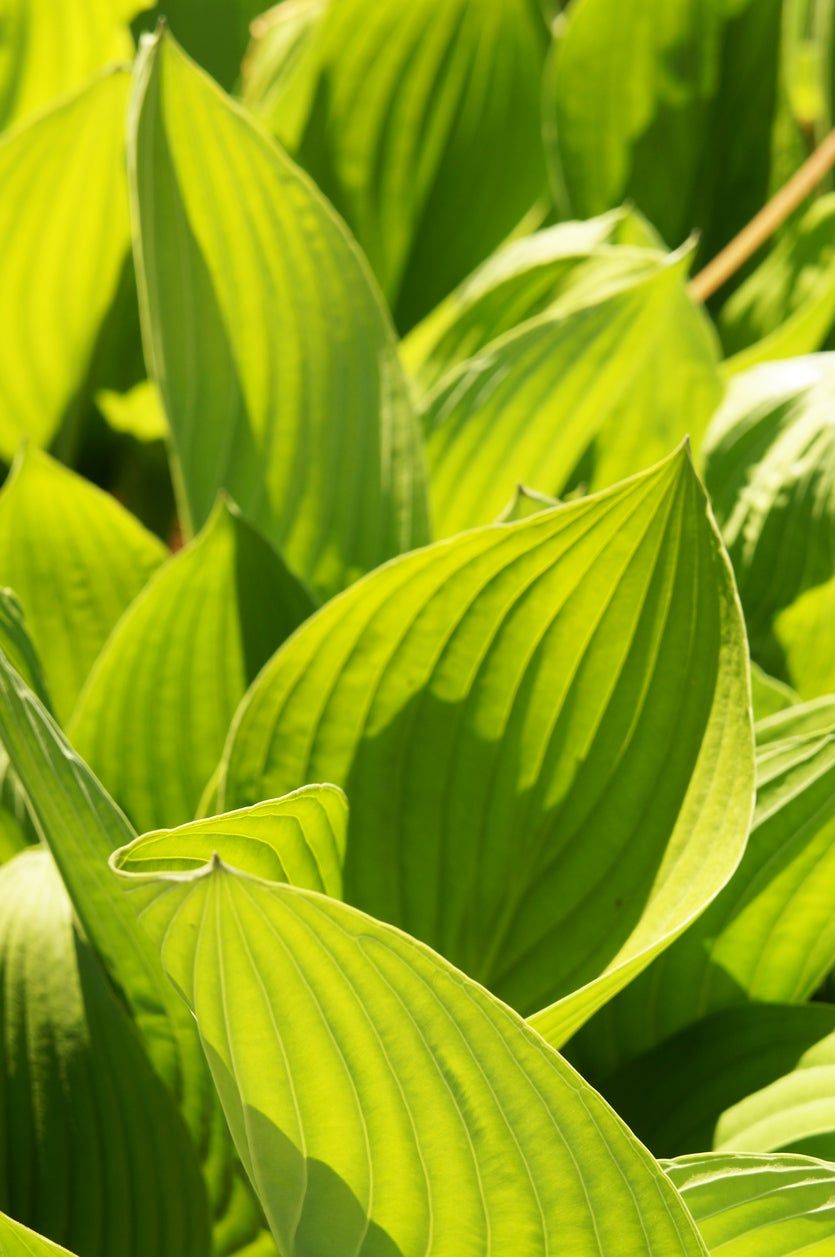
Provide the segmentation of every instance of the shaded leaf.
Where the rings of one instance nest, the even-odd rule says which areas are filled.
[[[148,42],[138,64],[129,140],[137,268],[149,371],[161,390],[176,453],[175,477],[186,522],[198,529],[209,515],[219,489],[226,488],[245,514],[279,549],[291,567],[318,589],[330,593],[383,560],[425,539],[427,524],[419,434],[389,321],[359,250],[320,193],[279,148],[164,36]]]
[[[0,584],[11,586],[20,602],[58,719],[68,719],[79,692],[114,625],[165,557],[164,545],[108,495],[45,454],[29,447],[18,459],[0,495]]]
[[[244,700],[227,747],[218,796],[224,809],[288,792],[308,780],[331,780],[345,788],[352,806],[345,883],[347,900],[421,937],[527,1014],[559,1000],[539,1021],[551,1036],[562,1038],[646,964],[718,891],[739,859],[747,833],[753,785],[745,645],[729,572],[688,459],[682,451],[653,470],[597,497],[583,499],[516,524],[486,527],[392,562],[325,606],[274,656]]]
[[[260,36],[248,61],[247,103],[259,112],[346,219],[366,253],[403,331],[413,326],[509,235],[545,191],[546,179],[539,124],[540,79],[545,56],[546,30],[531,0],[412,0],[345,0],[323,4],[279,5],[257,28]]]
[[[530,483],[542,492],[559,496],[580,478],[598,489],[650,465],[688,434],[698,442],[721,396],[715,348],[707,322],[686,296],[682,257],[659,257],[648,272],[641,253],[643,274],[607,295],[592,284],[588,304],[564,311],[560,304],[489,343],[471,359],[448,372],[428,399],[425,413],[433,521],[437,535],[444,536],[496,518],[518,482]]]
[[[85,379],[100,327],[116,292],[129,244],[128,202],[124,166],[125,113],[129,79],[124,72],[106,74],[27,125],[0,138],[0,238],[4,243],[0,256],[0,458],[11,459],[24,437],[43,445],[50,442]],[[37,10],[66,10],[65,0],[38,0]],[[52,17],[44,13],[37,20],[53,39]],[[29,10],[30,0],[14,5]]]
[[[95,955],[74,924],[71,904],[47,851],[23,853],[0,870],[0,1015],[5,1045],[0,1062],[0,1104],[3,1114],[0,1166],[0,1205],[14,1216],[89,1257],[207,1256],[210,1236],[208,1205],[195,1150],[171,1095],[154,1072],[133,1026]]]
[[[825,1257],[835,1247],[835,1165],[803,1156],[705,1153],[684,1157],[665,1163],[665,1169],[697,1223],[710,1252],[727,1257]]]
[[[267,883],[236,873],[216,859],[198,874],[175,874],[147,914],[150,931],[160,939],[164,964],[193,1010],[237,1146],[258,1191],[282,1254],[342,1257],[347,1253],[392,1257],[421,1252],[447,1257],[504,1253],[521,1245],[528,1255],[559,1251],[565,1241],[579,1252],[614,1247],[668,1256],[703,1252],[691,1220],[656,1166],[616,1117],[570,1067],[512,1012],[426,947],[353,909],[308,891]]]
[[[74,744],[140,831],[181,824],[194,816],[200,797],[221,755],[232,716],[250,682],[281,642],[313,611],[312,599],[270,547],[226,502],[220,502],[196,541],[168,561],[118,623],[81,694],[69,732]]]

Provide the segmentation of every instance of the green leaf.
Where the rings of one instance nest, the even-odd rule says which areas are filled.
[[[664,1167],[698,1225],[709,1251],[728,1257],[825,1257],[835,1249],[835,1165],[804,1156],[702,1153],[667,1162]]]
[[[588,304],[566,312],[560,305],[500,337],[444,377],[427,402],[425,420],[430,471],[432,516],[439,537],[497,518],[519,481],[558,497],[580,479],[600,489],[656,461],[687,434],[699,440],[722,394],[713,339],[705,319],[685,294],[683,259],[672,256],[655,263],[649,273],[599,299],[593,283]]]
[[[0,1015],[5,1045],[0,1062],[0,1103],[3,1113],[3,1154],[0,1158],[0,1204],[13,1215],[88,1257],[148,1257],[207,1257],[210,1239],[208,1204],[194,1147],[172,1096],[154,1072],[132,1022],[110,984],[96,956],[75,925],[71,905],[49,854],[42,850],[21,854],[0,870]]]
[[[440,957],[402,933],[330,898],[238,874],[215,859],[199,873],[168,875],[166,890],[148,912],[150,930],[160,939],[164,965],[190,1005],[236,1142],[284,1257],[424,1253],[445,1257],[508,1252],[633,1251],[666,1257],[704,1252],[691,1219],[657,1167],[618,1119],[570,1067],[512,1012]]]
[[[129,823],[82,760],[75,754],[50,716],[0,652],[0,738],[26,796],[38,833],[51,851],[82,928],[131,1011],[153,1066],[175,1097],[199,1155],[214,1219],[214,1254],[219,1257],[239,1252],[262,1231],[263,1221],[231,1148],[228,1132],[207,1075],[193,1020],[162,971],[158,951],[139,924],[135,907],[115,884],[106,864],[112,851],[136,837]]]
[[[6,1216],[0,1213],[0,1243],[4,1257],[74,1257],[66,1249],[55,1244]]]
[[[12,586],[20,602],[58,719],[68,719],[79,692],[115,623],[165,557],[165,547],[110,496],[31,446],[18,459],[0,495],[0,585]]]
[[[7,0],[3,7],[3,24],[0,30],[0,130],[44,109],[58,98],[77,90],[109,62],[130,60],[133,55],[133,43],[127,23],[137,11],[148,6],[141,0]]]
[[[124,72],[106,74],[31,123],[0,138],[0,239],[4,240],[0,256],[0,458],[11,459],[24,437],[43,445],[51,440],[85,379],[101,324],[115,294],[129,245],[128,199],[124,168],[124,127],[129,78]],[[51,32],[52,11],[69,7],[61,0],[40,1],[33,7],[50,11],[37,20]]]
[[[114,431],[127,434],[143,442],[148,442],[166,439],[168,434],[167,422],[157,388],[148,381],[143,381],[124,394],[111,390],[103,390],[96,395],[95,402],[109,426]]]
[[[642,1052],[687,1023],[699,1020],[712,1010],[753,1000],[768,1002],[800,1002],[809,998],[835,965],[835,712],[825,726],[807,731],[808,713],[800,706],[795,723],[792,710],[780,713],[781,734],[757,748],[757,806],[745,854],[731,881],[687,931],[582,1032],[579,1059],[593,1074],[611,1066],[613,1050],[622,1060]]]
[[[733,356],[726,368],[736,374],[759,363],[811,353],[823,344],[835,320],[835,193],[815,201],[796,222],[789,225],[765,260],[733,294],[719,312],[717,324],[726,351]]]
[[[179,824],[191,819],[222,751],[232,716],[251,681],[276,648],[315,609],[310,596],[267,544],[228,503],[220,502],[200,535],[158,572],[118,623],[82,691],[69,732],[75,746],[140,831]]]
[[[770,744],[794,737],[817,733],[827,733],[835,724],[835,694],[829,694],[795,706],[758,721],[756,728],[756,739],[758,748],[762,750]]]
[[[817,355],[759,366],[733,380],[725,403],[713,422],[705,444],[705,479],[732,561],[755,652],[768,652],[763,643],[775,613],[793,602],[801,592],[835,575],[835,428],[831,419],[835,395],[835,356]]]
[[[21,607],[12,591],[0,588],[0,647],[29,687],[34,691],[47,710],[51,710],[40,663],[25,626]],[[24,796],[11,769],[5,749],[0,744],[0,864],[37,839],[28,815]]]
[[[251,29],[268,0],[159,0],[156,11],[169,26],[173,34],[190,56],[227,90],[231,90],[239,81],[243,61],[251,36]],[[283,7],[287,0],[278,0]]]
[[[810,698],[835,692],[835,652],[832,647],[832,627],[835,622],[835,578],[805,592],[791,605],[777,615],[774,624],[774,633],[788,675],[802,697]]]
[[[164,401],[176,453],[175,475],[186,523],[199,528],[208,517],[219,489],[226,488],[245,514],[276,545],[292,569],[320,591],[330,593],[383,560],[424,540],[427,531],[424,477],[418,429],[388,318],[356,244],[312,183],[271,140],[164,36],[148,42],[139,62],[130,123],[129,156],[136,227],[136,258],[148,366]]]
[[[453,367],[476,356],[493,340],[571,297],[575,302],[579,293],[588,301],[588,291],[599,284],[601,297],[635,276],[652,271],[661,257],[648,225],[633,212],[620,209],[586,222],[561,223],[507,243],[488,259],[409,334],[401,345],[402,358],[424,392],[428,391]]]
[[[756,663],[752,663],[751,670],[753,710],[755,721],[767,718],[798,703],[798,694],[784,683],[768,675]]]
[[[543,512],[518,524],[487,527],[402,557],[329,603],[299,630],[263,670],[237,715],[221,775],[220,806],[237,806],[288,792],[308,780],[330,780],[345,788],[352,806],[345,883],[348,901],[419,936],[526,1014],[561,1000],[539,1020],[550,1036],[563,1037],[649,962],[721,888],[738,861],[747,835],[753,786],[746,647],[730,574],[688,457],[682,450],[655,469],[601,495]]]
[[[235,812],[191,822],[181,827],[144,834],[116,853],[112,860],[114,867],[134,876],[187,871],[206,866],[216,853],[230,866],[259,879],[292,884],[337,898],[341,897],[347,826],[347,801],[342,791],[330,785],[316,785],[303,788],[281,799],[269,800]]]
[[[546,191],[546,175],[540,136],[540,82],[546,47],[546,29],[531,0],[400,0],[341,0],[337,3],[279,6],[264,24],[248,64],[247,103],[259,113],[345,217],[366,252],[402,331],[411,328],[505,239]]]
[[[610,1075],[594,1078],[607,1098],[640,1138],[658,1156],[671,1156],[711,1148],[728,1151],[793,1151],[814,1153],[821,1137],[830,1135],[829,1152],[835,1147],[830,1134],[835,1128],[835,1009],[821,1004],[799,1005],[751,1004],[722,1010],[688,1027]]]

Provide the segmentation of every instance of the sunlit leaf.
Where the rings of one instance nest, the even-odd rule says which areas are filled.
[[[226,808],[285,793],[312,779],[343,785],[352,806],[345,881],[347,900],[420,936],[526,1014],[557,1002],[539,1021],[557,1041],[647,964],[720,889],[741,856],[750,817],[753,780],[745,647],[730,575],[687,456],[683,452],[607,493],[546,511],[518,524],[488,527],[399,559],[332,601],[302,627],[263,670],[238,714],[221,776],[220,801]]]
[[[161,391],[176,452],[175,475],[186,520],[198,529],[208,517],[219,489],[226,488],[245,514],[277,545],[291,567],[318,589],[331,592],[383,560],[425,539],[427,528],[423,467],[417,426],[388,318],[358,248],[320,193],[275,143],[186,58],[169,35],[148,42],[137,72],[129,143],[139,285],[149,369]]]
[[[66,1249],[35,1233],[7,1216],[0,1214],[0,1243],[4,1257],[74,1257]]]
[[[140,831],[182,824],[194,816],[200,797],[221,755],[232,716],[250,682],[284,639],[313,611],[313,600],[263,539],[228,504],[221,502],[197,539],[162,568],[116,626],[81,695],[69,732],[75,746]]]
[[[799,695],[783,682],[770,676],[756,663],[752,663],[751,670],[753,710],[755,720],[761,720],[788,708],[799,702]]]
[[[44,453],[29,447],[18,460],[0,494],[0,584],[11,586],[20,602],[58,719],[67,720],[89,671],[119,617],[165,558],[164,546],[112,498]]]
[[[238,1149],[258,1192],[283,1257],[426,1253],[442,1257],[523,1251],[530,1255],[557,1251],[632,1250],[661,1257],[704,1252],[691,1220],[658,1168],[615,1116],[571,1068],[511,1011],[433,952],[408,936],[330,898],[244,876],[216,860],[196,874],[175,873],[147,913],[150,931],[160,939],[164,965],[194,1011],[203,1043]]]
[[[115,431],[130,435],[141,441],[163,440],[168,436],[168,429],[162,405],[157,388],[148,381],[143,381],[126,393],[122,394],[111,390],[103,390],[96,395],[95,402],[110,427]]]
[[[835,624],[835,577],[832,579],[805,592],[790,606],[778,614],[774,623],[774,632],[787,672],[798,691],[805,699],[835,692],[835,642],[832,637]]]
[[[107,74],[27,125],[0,138],[0,335],[0,457],[9,460],[25,437],[44,445],[52,439],[84,380],[102,321],[113,299],[129,245],[127,185],[124,170],[124,135],[129,76],[119,72]],[[35,5],[44,11],[37,24],[51,30],[53,10],[69,7],[60,0]],[[14,6],[29,9],[29,0]]]

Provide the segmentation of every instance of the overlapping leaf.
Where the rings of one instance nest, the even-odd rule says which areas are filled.
[[[226,502],[220,502],[201,534],[160,571],[118,624],[81,695],[70,730],[73,743],[140,831],[181,824],[193,817],[203,791],[220,757],[231,718],[249,683],[278,646],[313,610],[312,599],[263,539]]]
[[[209,1218],[205,1190],[189,1134],[168,1091],[152,1068],[134,1028],[95,955],[74,924],[71,905],[48,853],[42,850],[21,854],[0,870],[0,1011],[4,1048],[0,1062],[0,1206],[17,1218],[89,1257],[149,1257],[206,1257],[210,1247]]]
[[[225,97],[165,35],[147,43],[137,74],[129,142],[137,266],[149,371],[161,390],[176,453],[175,476],[186,521],[196,528],[204,523],[223,487],[304,579],[328,594],[388,557],[424,540],[427,530],[423,465],[418,431],[388,318],[358,248],[320,193],[263,130]]]
[[[352,805],[345,883],[349,901],[420,936],[525,1013],[559,1001],[539,1022],[556,1040],[568,1033],[646,964],[718,892],[740,857],[748,830],[753,780],[744,639],[730,576],[687,456],[681,451],[655,469],[607,493],[546,511],[518,524],[484,528],[391,563],[324,607],[275,655],[242,704],[227,751],[219,788],[222,807],[238,806],[291,790],[310,779],[343,784]]]
[[[835,621],[835,577],[805,592],[791,605],[778,614],[774,623],[774,633],[787,673],[801,695],[807,699],[835,692],[835,645],[833,641],[833,625]]]
[[[827,1257],[835,1245],[835,1165],[804,1156],[707,1153],[678,1158],[664,1166],[698,1225],[709,1251],[725,1257],[817,1257]]]
[[[427,401],[424,417],[430,473],[432,515],[436,534],[442,537],[496,518],[519,481],[556,496],[579,482],[602,488],[658,460],[687,434],[698,442],[721,396],[715,347],[707,322],[687,297],[684,286],[685,258],[626,251],[626,272],[622,261],[602,270],[600,286],[593,278],[585,301],[566,310],[559,301],[549,311],[498,337],[444,376]],[[664,360],[664,374],[658,372],[658,359]],[[629,283],[629,269],[638,273]]]
[[[474,982],[409,937],[329,898],[239,874],[215,859],[201,872],[168,874],[166,889],[145,914],[151,933],[160,938],[164,964],[192,1008],[231,1129],[284,1257],[431,1253],[433,1257],[483,1257],[520,1249],[529,1255],[560,1251],[638,1251],[663,1257],[704,1252],[692,1221],[659,1169],[600,1098],[519,1018]]]
[[[0,1244],[2,1244],[3,1257],[74,1257],[66,1249],[35,1233],[7,1216],[0,1214]]]
[[[540,81],[546,46],[546,28],[531,0],[428,0],[305,0],[303,4],[279,5],[259,29],[261,34],[249,63],[248,103],[266,117],[275,133],[311,174],[349,223],[370,260],[402,330],[413,326],[504,240],[545,192],[546,179],[539,124]]]
[[[18,460],[0,495],[0,584],[12,587],[24,610],[27,627],[43,667],[46,684],[58,718],[65,721],[72,712],[77,695],[115,623],[165,557],[165,547],[112,498],[40,451],[30,447]]]

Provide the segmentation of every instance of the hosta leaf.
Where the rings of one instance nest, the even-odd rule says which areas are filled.
[[[195,1013],[208,1060],[242,1159],[255,1183],[283,1257],[432,1253],[432,1257],[479,1257],[502,1253],[630,1251],[667,1256],[704,1252],[691,1220],[655,1165],[616,1117],[570,1067],[511,1011],[433,952],[407,936],[331,899],[235,873],[216,859],[200,873],[176,874],[148,914],[151,931],[161,939],[163,962]]]
[[[784,683],[770,676],[756,664],[752,662],[751,671],[753,710],[755,720],[759,721],[795,705],[798,701],[798,694]]]
[[[0,130],[45,107],[56,99],[78,89],[109,62],[130,60],[134,49],[127,23],[137,11],[149,5],[142,0],[6,0],[2,12],[3,23],[0,29]]]
[[[225,1124],[206,1072],[192,1019],[164,974],[157,950],[140,927],[134,906],[114,883],[106,862],[114,849],[131,841],[135,832],[86,765],[79,759],[36,697],[25,686],[4,655],[0,654],[0,740],[24,791],[38,831],[52,853],[83,930],[127,1002],[142,1035],[153,1066],[175,1096],[200,1158],[214,1220],[214,1254],[218,1257],[240,1252],[257,1237],[264,1223],[233,1154]]]
[[[518,524],[487,527],[392,562],[326,606],[288,641],[258,678],[236,718],[219,787],[223,808],[291,791],[307,780],[329,780],[344,787],[352,804],[345,884],[347,900],[420,936],[526,1014],[563,999],[541,1022],[555,1039],[566,1034],[644,966],[717,892],[739,860],[747,833],[753,783],[745,646],[730,575],[686,453],[681,451],[654,469],[606,493],[543,512]]]
[[[710,1252],[730,1257],[827,1257],[835,1248],[835,1165],[804,1156],[703,1153],[666,1162],[665,1169],[697,1223]]]
[[[835,575],[835,425],[832,418],[835,401],[835,356],[818,355],[756,367],[732,381],[728,398],[712,425],[705,444],[706,482],[735,569],[739,590],[754,642],[767,630],[772,616],[808,588]]]
[[[587,294],[593,283],[600,286],[602,296],[611,288],[628,283],[631,276],[649,272],[656,267],[660,256],[648,226],[633,212],[617,210],[586,222],[561,223],[512,241],[497,251],[411,332],[400,347],[405,363],[425,392],[438,382],[448,370],[482,351],[491,341],[552,307],[556,301]]]
[[[818,1138],[835,1130],[835,1009],[821,1004],[791,1005],[752,1004],[719,1011],[688,1027],[599,1082],[606,1097],[657,1156],[669,1156],[711,1148],[730,1151],[816,1151]]]
[[[175,473],[187,521],[197,528],[207,520],[219,489],[224,487],[303,578],[328,593],[379,562],[425,539],[427,526],[424,482],[418,430],[389,321],[359,250],[319,192],[279,148],[163,35],[147,44],[138,68],[129,142],[140,293],[149,370],[161,390],[176,451]]]
[[[330,785],[316,785],[303,788],[281,799],[269,800],[235,812],[191,822],[181,827],[143,834],[118,852],[113,859],[114,867],[127,873],[144,875],[188,871],[204,867],[217,854],[226,864],[252,876],[318,891],[336,898],[341,897],[347,826],[347,801],[342,791]]]
[[[248,104],[258,110],[347,220],[367,254],[403,331],[428,312],[508,236],[545,191],[546,177],[540,135],[540,81],[546,46],[546,29],[531,0],[406,0],[339,0],[335,3],[277,6],[272,22],[264,22],[249,64]]]
[[[59,720],[68,719],[80,689],[114,624],[165,557],[164,546],[108,495],[40,451],[29,447],[17,461],[0,495],[0,584],[12,587],[25,611],[27,628],[42,663],[46,684]]]
[[[688,433],[698,441],[721,396],[715,349],[707,322],[685,294],[682,258],[671,257],[656,261],[651,271],[613,293],[565,313],[560,305],[491,342],[474,357],[448,373],[430,396],[425,410],[433,522],[441,537],[496,518],[519,480],[556,496],[581,478],[600,488],[653,463]],[[666,364],[662,376],[658,370],[659,358]]]
[[[0,1245],[2,1249],[3,1257],[74,1257],[66,1249],[39,1235],[5,1215],[0,1214]]]
[[[111,390],[103,390],[96,395],[95,402],[110,427],[115,431],[127,434],[145,442],[165,439],[169,432],[157,387],[148,381],[143,381],[124,394]]]
[[[757,748],[757,802],[751,834],[742,861],[730,882],[694,924],[582,1032],[580,1061],[595,1072],[612,1065],[609,1055],[615,1049],[622,1058],[639,1053],[688,1022],[697,1021],[712,1010],[752,999],[769,1002],[800,1002],[810,997],[835,964],[835,712],[826,726],[806,732],[807,712],[800,706],[794,726],[791,710],[781,713],[782,736]]]
[[[734,355],[727,367],[737,373],[760,362],[808,354],[822,345],[835,319],[835,194],[830,194],[813,203],[797,223],[791,225],[762,264],[733,294],[720,311],[717,322],[725,350]]]
[[[23,437],[46,445],[52,438],[85,378],[100,327],[114,296],[129,245],[128,201],[124,167],[124,132],[129,76],[119,71],[105,75],[27,125],[0,138],[0,238],[4,243],[0,256],[0,458],[11,459]],[[48,0],[33,7],[45,10],[37,22],[52,33],[53,10],[67,8],[63,0]]]
[[[140,831],[181,824],[193,817],[203,791],[220,757],[232,716],[250,682],[278,646],[314,610],[311,598],[265,541],[226,502],[221,502],[196,540],[166,564],[122,618],[99,659],[80,698],[70,732],[74,744]]]
[[[48,710],[52,711],[40,663],[24,624],[22,609],[12,591],[0,588],[0,651],[4,652],[19,674]],[[26,809],[25,798],[11,769],[5,749],[0,744],[0,864],[37,839]]]
[[[74,924],[71,905],[49,854],[42,850],[23,853],[0,870],[0,1014],[5,1046],[0,1062],[0,1101],[4,1121],[0,1143],[0,1203],[10,1214],[89,1257],[148,1257],[207,1257],[210,1236],[208,1205],[195,1151],[172,1097],[152,1068],[134,1027],[95,955]]]
[[[775,618],[774,633],[787,672],[800,694],[806,698],[835,692],[835,646],[832,632],[835,621],[835,577],[825,583],[808,590]]]
[[[158,0],[157,11],[169,25],[175,37],[192,57],[226,89],[231,90],[239,80],[243,61],[250,39],[252,23],[264,9],[266,0]]]

